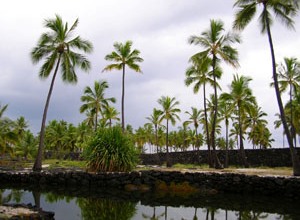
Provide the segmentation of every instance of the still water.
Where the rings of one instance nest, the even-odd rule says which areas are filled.
[[[282,198],[273,198],[245,195],[229,195],[225,194],[209,195],[194,195],[184,196],[156,193],[145,193],[118,191],[114,189],[103,189],[92,192],[85,190],[81,192],[76,189],[70,193],[67,189],[57,190],[47,190],[43,192],[30,189],[0,189],[0,204],[12,204],[21,203],[39,206],[44,211],[50,211],[55,213],[55,220],[62,220],[138,220],[146,219],[151,220],[172,220],[217,220],[222,219],[235,220],[257,220],[261,219],[268,220],[300,220],[300,201],[287,200]]]

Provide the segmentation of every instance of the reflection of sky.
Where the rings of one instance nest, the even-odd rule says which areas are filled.
[[[52,203],[52,204],[45,201],[45,197],[43,194],[41,197],[41,207],[42,207],[44,211],[50,211],[55,212],[55,216],[54,216],[56,220],[72,220],[81,219],[81,209],[77,206],[76,202],[76,198],[72,199],[68,204],[66,201],[62,200],[55,202],[57,203]]]
[[[55,212],[55,216],[54,216],[56,220],[81,220],[81,209],[77,206],[76,202],[76,198],[72,199],[68,202],[64,200],[60,200],[54,203],[50,203],[45,200],[45,194],[42,194],[40,202],[43,211],[48,211]],[[201,219],[205,219],[207,214],[207,208],[202,208],[186,207],[180,206],[182,207],[167,207],[167,220],[184,220]],[[152,220],[151,218],[154,212],[154,208],[152,207],[143,205],[139,202],[136,206],[136,213],[131,220],[141,220],[145,219]],[[24,191],[20,203],[26,204],[30,203],[34,205],[34,200],[31,192]],[[155,213],[158,220],[164,220],[166,216],[162,214],[164,214],[166,209],[165,206],[155,206]],[[260,213],[258,219],[272,220],[276,219],[280,219],[280,215],[276,214],[264,213]],[[214,215],[214,219],[225,219],[226,214],[226,210],[216,209]],[[238,219],[239,215],[239,211],[233,211],[229,210],[227,213],[227,219]],[[3,198],[7,196],[10,192],[10,190],[6,190],[3,194]],[[212,219],[210,214],[208,219]],[[10,203],[15,203],[15,201],[11,201]],[[195,210],[197,218],[195,218]]]

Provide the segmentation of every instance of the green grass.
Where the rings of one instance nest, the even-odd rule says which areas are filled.
[[[196,164],[175,164],[174,163],[173,168],[182,169],[209,169],[209,166],[206,164],[194,165]]]
[[[86,166],[86,162],[84,161],[80,161],[66,160],[48,159],[43,161],[43,165],[49,165],[50,170],[51,169],[58,168],[76,168],[85,169]]]

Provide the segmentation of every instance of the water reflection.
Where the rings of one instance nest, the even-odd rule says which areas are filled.
[[[99,220],[97,219],[114,220],[118,219],[121,220],[130,220],[135,215],[136,211],[136,204],[131,202],[113,200],[109,199],[84,198],[78,198],[76,203],[77,203],[81,210],[81,213],[82,219],[89,220]]]
[[[75,189],[70,190],[54,189],[19,190],[15,189],[0,189],[0,204],[9,203],[22,203],[26,204],[31,203],[44,210],[55,212],[55,220],[65,219],[92,220],[96,219],[111,220],[155,220],[188,219],[196,220],[200,219],[211,220],[219,219],[226,220],[294,220],[300,219],[299,201],[287,200],[280,198],[257,197],[248,195],[216,195],[210,196],[196,195],[192,195],[188,197],[182,197],[166,195],[164,197],[153,192],[144,193],[132,192],[126,192],[113,189],[98,189],[94,191]]]

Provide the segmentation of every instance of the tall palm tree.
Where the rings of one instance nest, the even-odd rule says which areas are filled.
[[[242,76],[238,76],[240,75],[236,74],[230,86],[230,93],[222,93],[221,98],[229,101],[233,104],[232,105],[236,107],[236,111],[239,133],[239,137],[240,151],[243,164],[246,167],[250,166],[249,165],[246,159],[246,155],[245,154],[243,141],[244,137],[245,125],[245,121],[246,115],[255,104],[256,106],[256,100],[254,96],[252,95],[252,91],[249,87],[249,83],[252,79],[248,77]]]
[[[116,99],[112,97],[110,98],[106,98],[105,95],[105,90],[109,88],[107,81],[103,80],[99,80],[101,81],[95,81],[94,83],[94,87],[92,88],[88,86],[84,88],[84,94],[85,95],[81,96],[81,101],[85,103],[80,107],[80,113],[82,113],[88,110],[89,111],[94,115],[94,126],[95,132],[97,129],[98,121],[98,117],[99,113],[103,116],[103,111],[109,107],[109,103],[115,103]]]
[[[62,74],[62,81],[68,83],[77,83],[77,78],[75,70],[78,66],[82,71],[88,71],[90,68],[90,63],[86,58],[86,57],[76,51],[82,51],[89,54],[93,48],[92,44],[88,41],[83,39],[79,36],[73,38],[73,33],[77,26],[79,21],[77,18],[70,28],[68,22],[64,23],[62,19],[58,14],[54,19],[46,19],[44,26],[50,30],[42,34],[38,42],[37,46],[32,49],[31,54],[32,63],[36,64],[43,59],[46,59],[40,70],[39,75],[40,78],[48,78],[53,69],[54,70],[50,86],[45,105],[43,115],[42,123],[41,124],[40,137],[38,153],[32,170],[39,171],[42,169],[42,153],[44,145],[45,127],[47,113],[52,92],[57,73],[60,70]]]
[[[238,34],[230,32],[223,34],[224,30],[224,23],[220,20],[210,20],[210,27],[206,31],[202,32],[200,36],[192,36],[188,39],[191,44],[200,45],[204,50],[194,55],[204,59],[207,57],[211,57],[212,74],[214,82],[214,107],[213,124],[211,134],[211,141],[213,150],[215,151],[215,132],[217,119],[218,107],[217,81],[220,76],[220,71],[217,71],[220,61],[224,61],[234,67],[238,67],[238,53],[236,49],[232,47],[232,44],[240,42],[240,38]],[[218,160],[214,161],[216,168],[220,168],[223,166],[217,162]]]
[[[166,157],[167,167],[171,167],[171,163],[169,159],[169,123],[170,121],[172,125],[175,125],[176,124],[176,120],[180,120],[180,118],[178,115],[181,111],[177,106],[179,105],[179,101],[176,101],[176,97],[162,96],[158,101],[162,108],[162,113],[160,121],[166,120]]]
[[[208,157],[209,165],[212,166],[211,153],[211,145],[209,135],[208,122],[207,107],[206,88],[206,84],[213,86],[214,85],[214,81],[212,77],[211,78],[212,72],[208,70],[211,65],[211,59],[207,57],[208,58],[201,58],[201,59],[197,56],[192,56],[189,61],[193,64],[186,70],[186,77],[185,82],[186,86],[188,86],[192,84],[194,84],[193,91],[194,93],[198,93],[202,85],[203,89],[203,98],[204,116],[205,122],[204,120],[204,125],[206,133],[206,139],[208,150]]]
[[[122,102],[121,106],[122,122],[122,127],[123,133],[125,128],[124,113],[124,108],[125,86],[125,67],[127,66],[131,69],[137,72],[141,72],[141,68],[138,64],[139,62],[143,62],[143,59],[138,55],[140,55],[140,51],[136,49],[133,50],[131,49],[132,45],[132,41],[126,41],[125,44],[119,43],[117,42],[113,45],[115,49],[113,52],[105,56],[105,60],[116,62],[112,64],[110,64],[104,68],[102,72],[105,71],[110,71],[114,69],[118,70],[122,70]]]
[[[294,0],[236,0],[234,7],[238,8],[236,14],[235,12],[234,28],[239,30],[243,30],[250,22],[254,17],[256,13],[261,5],[262,11],[259,17],[259,22],[261,26],[261,34],[267,34],[270,48],[272,63],[272,75],[274,83],[276,97],[277,99],[280,115],[284,129],[289,145],[293,166],[293,173],[296,177],[300,175],[300,161],[297,153],[294,148],[291,134],[289,130],[283,104],[281,98],[279,85],[276,70],[276,62],[272,36],[271,31],[271,26],[273,22],[274,17],[277,18],[285,25],[289,28],[294,28],[293,23],[294,25],[293,17],[296,16],[299,9],[299,5],[298,1]]]
[[[158,129],[160,125],[160,118],[163,112],[161,110],[154,108],[152,114],[151,113],[150,117],[146,117],[146,118],[149,122],[150,123],[154,126],[155,134],[155,144],[157,149],[156,150],[157,154],[159,152],[158,135]]]

